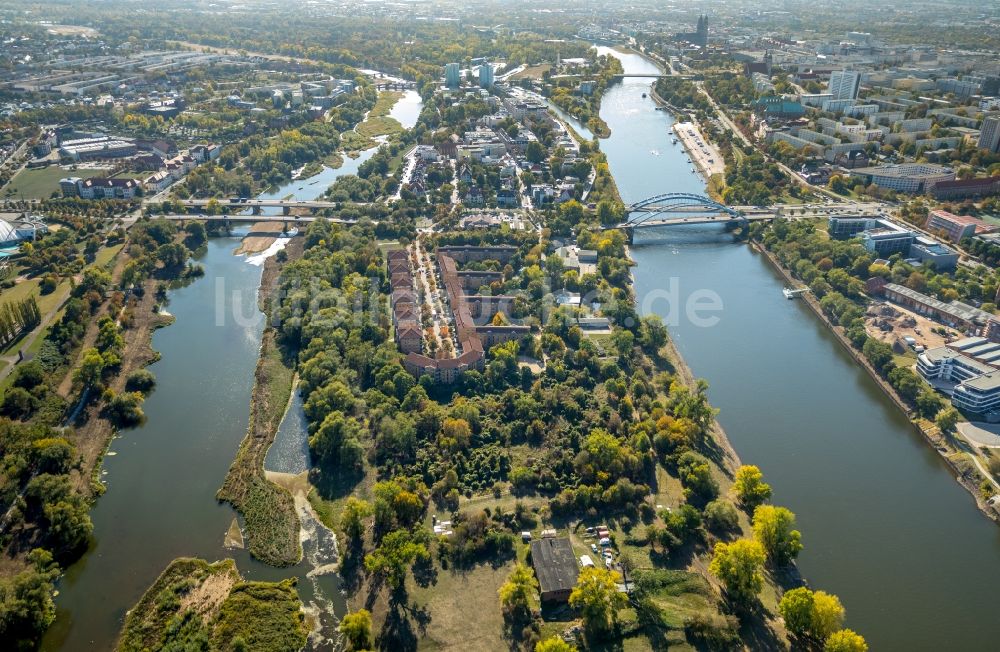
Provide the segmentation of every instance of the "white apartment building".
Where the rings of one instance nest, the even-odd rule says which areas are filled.
[[[857,98],[860,89],[861,73],[857,71],[844,70],[842,71],[834,71],[831,75],[828,89],[834,100],[852,100]]]

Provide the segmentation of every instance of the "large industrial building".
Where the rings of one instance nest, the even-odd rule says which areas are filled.
[[[570,541],[565,538],[543,538],[530,543],[531,562],[539,583],[541,601],[548,603],[568,601],[570,595],[577,582],[579,571],[577,560]]]
[[[137,144],[132,141],[107,137],[97,137],[63,141],[60,146],[59,152],[61,157],[75,161],[85,161],[127,157],[137,153]]]

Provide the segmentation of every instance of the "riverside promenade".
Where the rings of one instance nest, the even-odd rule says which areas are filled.
[[[673,125],[673,130],[677,137],[684,146],[692,163],[706,181],[714,174],[722,174],[725,170],[725,165],[722,154],[716,145],[707,140],[694,122],[678,122]]]

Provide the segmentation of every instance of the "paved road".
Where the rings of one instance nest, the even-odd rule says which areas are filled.
[[[843,200],[840,196],[826,188],[810,184],[798,174],[786,165],[774,159],[749,139],[745,135],[730,118],[723,108],[717,104],[713,97],[705,90],[703,82],[697,81],[693,83],[707,99],[715,110],[719,119],[726,127],[732,131],[741,142],[754,148],[761,152],[765,159],[775,164],[788,176],[795,182],[811,191],[819,193],[838,201]]]

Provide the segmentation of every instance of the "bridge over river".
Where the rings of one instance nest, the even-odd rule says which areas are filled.
[[[611,76],[613,81],[621,81],[628,78],[638,78],[655,79],[668,78],[687,79],[687,80],[700,78],[700,75],[688,74],[672,74],[650,73],[635,73],[631,74],[619,74]]]
[[[290,215],[293,209],[304,209],[313,214],[324,209],[341,209],[345,203],[336,201],[245,198],[214,198],[212,199],[177,199],[171,200],[172,204],[203,211],[213,205],[224,211],[243,211],[249,209],[255,215],[260,215],[263,208],[281,208],[284,215]],[[354,206],[367,204],[355,202],[349,202]]]
[[[667,193],[653,196],[630,205],[626,208],[627,220],[607,228],[623,230],[632,243],[635,229],[666,226],[722,223],[743,225],[751,221],[762,221],[775,219],[781,212],[779,208],[748,206],[729,206],[703,195],[687,193]]]
[[[151,214],[148,219],[155,220],[162,220],[182,222],[212,220],[219,221],[229,224],[239,224],[273,222],[279,222],[287,224],[308,224],[319,219],[342,224],[356,224],[359,220],[333,217],[281,215],[274,216],[254,214],[225,214],[215,215],[193,214]],[[377,224],[379,220],[370,220]]]

